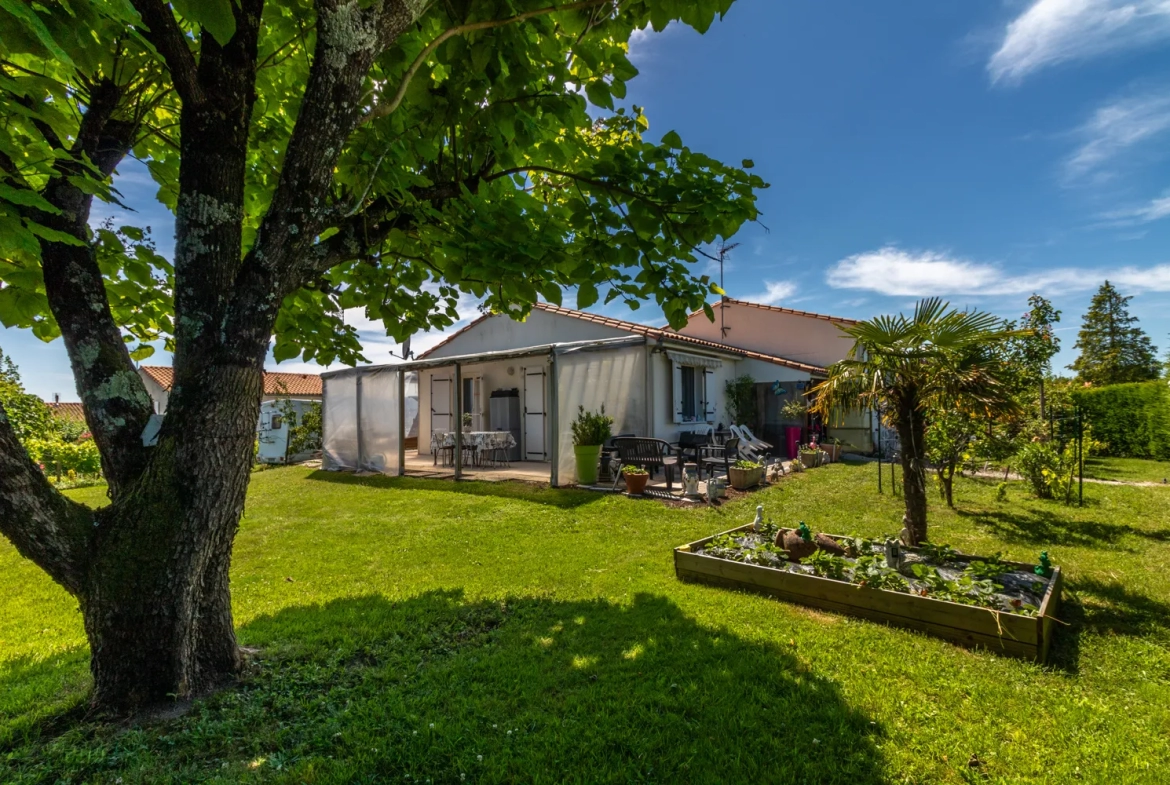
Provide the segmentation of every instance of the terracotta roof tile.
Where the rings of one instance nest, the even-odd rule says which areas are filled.
[[[570,317],[637,334],[656,340],[669,340],[722,351],[811,373],[825,374],[826,370],[821,367],[728,345],[705,340],[645,325],[588,312],[571,309],[546,303],[536,303],[534,309],[558,315]],[[423,359],[436,350],[477,325],[489,316],[484,314],[437,345],[421,355],[418,359]]]
[[[56,416],[65,420],[76,421],[85,421],[83,405],[79,402],[46,402],[46,404]]]
[[[322,396],[322,383],[320,375],[310,374],[264,371],[264,395]],[[172,367],[156,366],[140,366],[140,370],[163,388],[169,391],[173,384],[173,371]]]

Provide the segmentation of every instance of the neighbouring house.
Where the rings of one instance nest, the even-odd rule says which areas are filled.
[[[299,461],[309,457],[309,453],[289,454],[290,429],[296,425],[311,406],[322,401],[323,392],[321,376],[312,374],[265,371],[264,376],[264,387],[257,429],[258,448],[257,459],[263,463],[279,463]],[[173,384],[173,369],[163,366],[139,366],[139,373],[152,400],[155,414],[165,415],[170,391]]]
[[[82,402],[60,402],[58,398],[54,400],[45,402],[54,415],[64,420],[81,422],[85,422],[85,414]]]
[[[511,432],[516,443],[507,459],[527,463],[535,475],[543,473],[553,485],[573,483],[575,470],[570,426],[581,405],[590,410],[605,409],[615,420],[614,431],[677,441],[681,432],[728,424],[724,396],[724,382],[744,374],[802,390],[825,376],[825,366],[767,351],[542,303],[522,323],[498,314],[483,315],[413,361],[392,365],[353,368],[324,374],[324,452],[325,468],[367,470],[398,474],[432,471],[440,460],[446,434],[453,433],[466,412],[472,432]],[[400,435],[408,432],[403,391],[410,382],[418,387],[417,449],[409,450]]]
[[[858,324],[856,320],[725,297],[714,306],[715,320],[711,321],[702,310],[689,315],[688,324],[679,330],[681,334],[784,357],[824,368],[846,358],[855,343],[840,328]],[[767,367],[757,366],[742,369],[755,379],[757,421],[749,424],[757,435],[776,444],[781,444],[785,427],[793,425],[804,427],[821,424],[807,421],[799,422],[783,416],[780,409],[790,400],[803,395],[804,389],[782,383],[783,379],[769,375]],[[876,424],[867,412],[837,418],[818,429],[829,438],[837,438],[847,451],[869,453],[875,448],[874,435]]]

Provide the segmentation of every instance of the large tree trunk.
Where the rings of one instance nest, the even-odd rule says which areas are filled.
[[[902,538],[905,544],[915,546],[927,539],[927,502],[925,452],[925,424],[914,398],[898,403],[898,414],[896,426],[901,444],[902,482],[905,507]]]
[[[237,673],[241,662],[233,630],[229,588],[229,574],[232,546],[244,505],[261,391],[261,371],[258,363],[251,368],[212,368],[205,371],[203,389],[176,395],[150,465],[137,483],[101,513],[82,602],[86,630],[91,646],[95,704],[119,712],[170,697],[202,694]]]

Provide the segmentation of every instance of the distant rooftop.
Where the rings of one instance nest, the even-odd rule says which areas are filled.
[[[322,396],[322,383],[320,375],[264,371],[264,395],[291,395]],[[140,366],[140,370],[167,391],[171,389],[174,379],[173,368],[165,366]]]

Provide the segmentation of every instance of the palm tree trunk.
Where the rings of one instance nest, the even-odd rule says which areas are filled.
[[[906,545],[915,546],[927,539],[927,502],[925,452],[925,423],[915,404],[917,399],[915,395],[898,404],[897,428],[901,445],[902,480],[905,509],[902,539]]]

